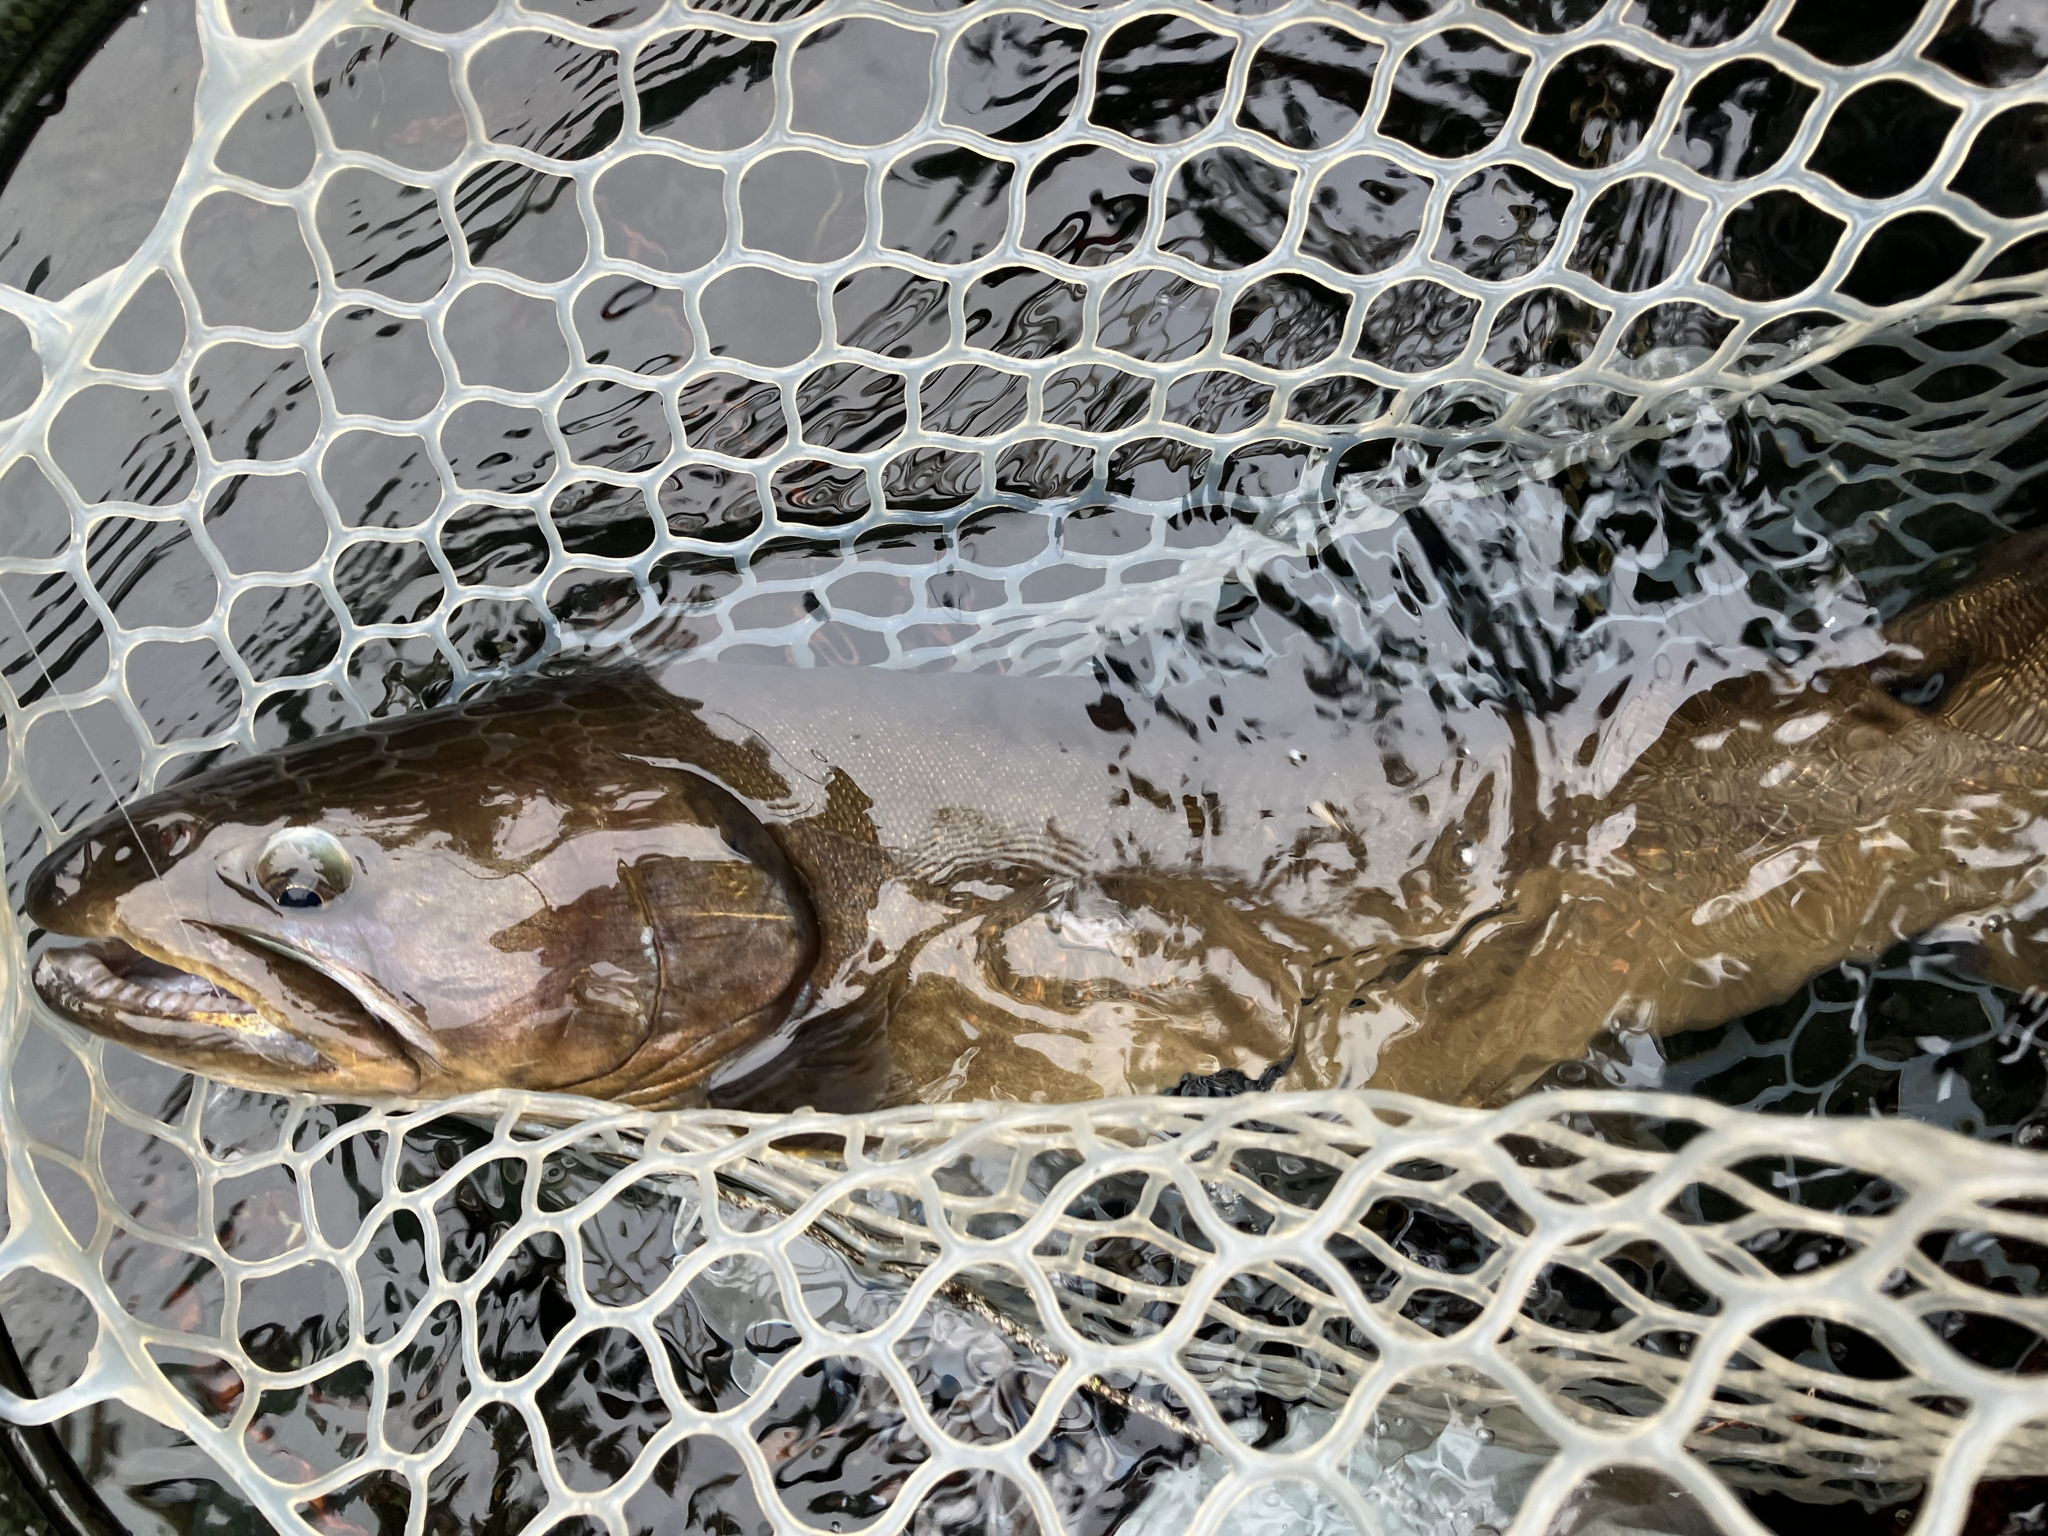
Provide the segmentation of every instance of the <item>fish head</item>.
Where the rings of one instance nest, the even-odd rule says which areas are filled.
[[[682,1101],[721,1061],[775,1027],[807,974],[816,941],[805,895],[767,828],[717,783],[648,751],[649,722],[622,703],[546,689],[484,706],[341,735],[197,776],[116,812],[67,840],[32,873],[25,905],[34,924],[69,939],[40,954],[34,982],[47,1004],[81,1026],[203,1075],[260,1089],[422,1099],[498,1087],[622,1096],[658,1084],[662,1101]]]

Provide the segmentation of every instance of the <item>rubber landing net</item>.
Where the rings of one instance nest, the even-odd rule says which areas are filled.
[[[132,255],[68,284],[8,274],[0,454],[7,731],[0,823],[13,884],[61,831],[213,750],[260,747],[427,702],[561,652],[644,644],[734,659],[1069,670],[1111,650],[1170,666],[1250,592],[1309,591],[1338,549],[1369,592],[1416,508],[1543,542],[1632,464],[1763,454],[1778,481],[1729,539],[1818,572],[1834,556],[1879,610],[1993,537],[2040,460],[2048,241],[2048,42],[2023,5],[1539,0],[1193,5],[748,0],[167,6],[197,43],[189,152]],[[1,1306],[31,1390],[0,1396],[13,1421],[98,1425],[129,1458],[107,1507],[138,1531],[197,1506],[289,1533],[910,1530],[1753,1531],[1768,1500],[1902,1513],[1895,1528],[1954,1533],[1983,1487],[2048,1467],[2048,1178],[2036,1153],[1918,1124],[1762,1116],[1674,1095],[1545,1093],[1488,1115],[1372,1094],[911,1109],[852,1120],[644,1114],[503,1097],[415,1113],[274,1099],[187,1081],[40,1017],[14,921],[5,933]],[[1825,582],[1681,581],[1640,551],[1600,574],[1615,625],[1743,600],[1795,638]],[[1395,674],[1486,673],[1479,652],[1388,600],[1339,637]]]

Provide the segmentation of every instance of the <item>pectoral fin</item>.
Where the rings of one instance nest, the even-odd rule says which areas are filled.
[[[1531,995],[1538,987],[1555,993],[1555,979],[1545,975],[1547,948],[1557,942],[1556,871],[1543,870],[1526,879],[1516,904],[1469,926],[1445,949],[1399,959],[1305,1042],[1303,1059],[1290,1083],[1376,1087],[1456,1103],[1482,1102],[1500,1095],[1503,1087],[1582,1047],[1584,1035],[1607,1015],[1610,1000],[1600,985],[1538,1000]]]

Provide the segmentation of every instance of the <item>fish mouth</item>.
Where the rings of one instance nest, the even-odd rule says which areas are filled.
[[[209,928],[229,965],[170,958],[118,937],[102,936],[51,947],[38,956],[31,979],[39,996],[59,1015],[91,1031],[189,1070],[269,1091],[306,1091],[339,1077],[367,1090],[404,1094],[417,1089],[421,1072],[374,1006],[328,968],[283,945]]]
[[[122,940],[108,938],[52,949],[40,956],[35,969],[35,986],[46,1002],[67,1015],[214,1023],[235,1028],[262,1017],[259,1005],[209,978],[146,954]]]

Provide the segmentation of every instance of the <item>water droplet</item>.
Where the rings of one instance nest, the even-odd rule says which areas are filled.
[[[1476,867],[1479,857],[1477,844],[1470,840],[1463,840],[1456,846],[1455,858],[1459,868],[1468,872]]]
[[[1991,914],[1984,918],[1981,926],[1985,933],[1993,935],[2003,932],[2007,926],[2008,919],[2003,914]]]

